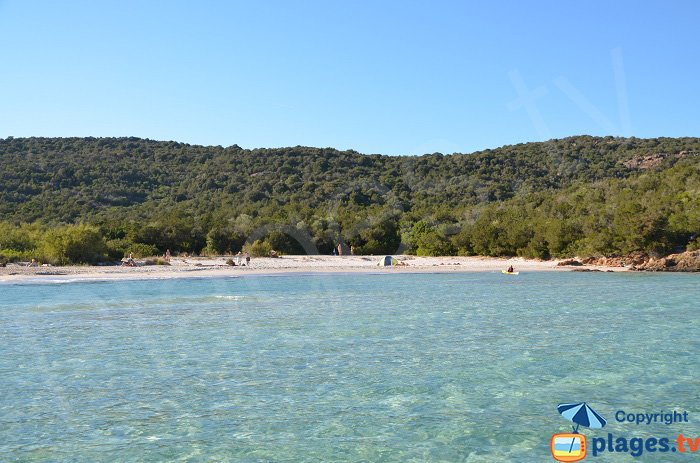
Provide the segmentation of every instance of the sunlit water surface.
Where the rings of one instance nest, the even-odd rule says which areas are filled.
[[[589,439],[610,433],[627,437],[676,437],[679,432],[700,437],[700,275],[533,273],[515,277],[498,274],[402,274],[394,272],[365,275],[313,275],[121,282],[1,284],[0,292],[0,462],[159,462],[163,461],[302,462],[553,462],[548,445],[552,433],[570,431],[570,425],[556,410],[557,403],[587,401],[610,422],[604,430],[583,430]],[[615,422],[616,410],[635,412],[688,411],[691,423],[647,426]],[[692,455],[647,453],[638,458],[606,452],[593,461],[692,461]]]

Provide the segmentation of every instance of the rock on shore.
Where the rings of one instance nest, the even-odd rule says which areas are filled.
[[[595,265],[611,267],[625,267],[630,266],[630,268],[634,268],[645,263],[649,260],[649,256],[645,253],[641,252],[636,252],[629,255],[620,257],[589,257],[582,260],[583,264],[588,265]]]
[[[590,257],[582,260],[582,264],[611,267],[626,267],[634,271],[655,271],[678,272],[700,272],[700,250],[694,250],[658,258],[652,257],[642,252],[637,252],[626,256],[614,257]],[[577,265],[569,261],[563,261],[558,265]]]
[[[643,263],[635,264],[631,267],[632,270],[647,271],[691,272],[700,272],[700,250],[696,250],[678,254],[674,254],[664,257],[656,259],[651,257]]]

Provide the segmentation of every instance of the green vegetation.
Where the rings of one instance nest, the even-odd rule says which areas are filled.
[[[107,245],[99,228],[89,225],[71,225],[51,227],[45,227],[38,224],[15,226],[5,223],[0,223],[0,260],[5,261],[30,260],[36,257],[39,261],[55,264],[83,263],[92,264],[103,261],[107,258]]]
[[[269,257],[273,249],[271,244],[267,241],[256,240],[252,244],[248,244],[243,247],[243,251],[249,253],[253,257]]]
[[[394,157],[306,147],[246,150],[239,147],[208,147],[131,138],[9,138],[0,141],[0,262],[35,259],[51,263],[93,263],[104,260],[117,260],[130,252],[139,257],[158,255],[166,251],[213,255],[233,253],[245,248],[253,255],[267,255],[272,250],[285,254],[330,253],[338,243],[358,254],[412,253],[420,255],[474,254],[499,256],[552,257],[625,254],[637,251],[660,254],[697,246],[700,218],[700,138],[646,139],[581,136],[541,143],[522,144],[469,154]]]

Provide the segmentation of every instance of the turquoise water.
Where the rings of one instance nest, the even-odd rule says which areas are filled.
[[[675,437],[680,433],[700,437],[700,275],[536,273],[515,277],[487,274],[426,274],[325,275],[55,284],[0,284],[0,462],[151,462],[162,461],[303,462],[553,462],[548,445],[553,433],[570,431],[569,423],[556,412],[557,403],[587,401],[610,422],[604,430],[583,430],[589,440],[612,433],[617,437]],[[642,425],[616,423],[613,415],[620,409],[630,412],[687,411],[691,423]],[[694,461],[693,455],[646,453],[639,458],[618,453],[604,453],[591,461]]]

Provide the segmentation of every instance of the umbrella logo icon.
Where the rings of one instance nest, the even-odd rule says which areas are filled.
[[[559,413],[574,424],[572,433],[564,433],[554,434],[551,439],[550,444],[552,455],[555,460],[563,462],[574,462],[582,460],[586,457],[586,437],[578,432],[580,426],[596,429],[602,428],[606,425],[607,421],[594,410],[585,402],[580,403],[560,404],[557,408]]]

